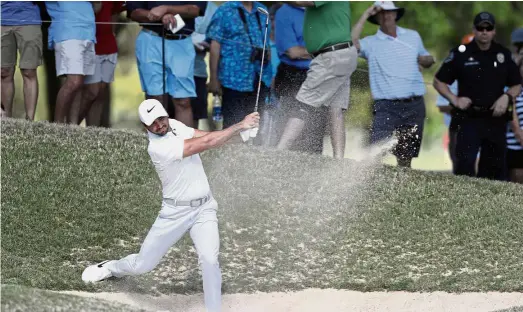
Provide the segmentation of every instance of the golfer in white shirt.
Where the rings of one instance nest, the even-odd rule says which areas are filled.
[[[198,153],[222,145],[240,133],[244,142],[250,137],[256,136],[259,120],[259,113],[251,113],[241,122],[221,131],[207,132],[191,128],[176,120],[170,118],[162,105],[158,100],[151,99],[143,101],[139,107],[140,119],[148,131],[149,142],[148,151],[162,184],[163,190],[163,200],[161,209],[157,218],[144,241],[138,254],[133,254],[119,260],[106,261],[87,267],[81,276],[84,282],[96,282],[112,277],[143,274],[154,269],[170,247],[174,244],[189,230],[198,254],[203,276],[203,286],[206,311],[220,311],[221,303],[221,274],[218,261],[219,245],[219,234],[216,214],[218,206],[211,193],[209,184]]]

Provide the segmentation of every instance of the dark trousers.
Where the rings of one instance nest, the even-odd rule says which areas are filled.
[[[206,119],[208,116],[207,110],[208,104],[207,99],[208,95],[207,88],[206,84],[207,84],[207,77],[198,77],[194,76],[195,85],[196,89],[196,97],[191,99],[191,105],[193,113],[193,120]]]
[[[455,175],[465,175],[475,177],[475,163],[478,152],[481,150],[481,154],[479,163],[477,176],[481,178],[486,178],[494,180],[506,180],[506,171],[505,167],[506,161],[506,130],[507,122],[504,120],[494,120],[491,118],[464,118],[458,122],[456,138],[456,163],[454,169]]]
[[[298,68],[284,63],[280,63],[275,80],[275,90],[280,102],[281,109],[284,115],[282,126],[283,129],[288,118],[293,116],[295,111],[299,110],[301,103],[295,99],[296,95],[307,76],[307,69]],[[292,150],[320,154],[323,152],[323,140],[326,131],[327,117],[327,111],[326,107],[321,107],[310,111],[310,115],[306,121],[306,125],[300,136],[293,145]]]
[[[222,90],[222,103],[223,125],[224,129],[244,120],[243,119],[248,115],[254,112],[256,102],[257,90],[247,92],[243,92],[223,87]],[[260,91],[259,104],[258,110],[260,113],[264,106],[265,99],[268,93],[268,88],[263,85]]]

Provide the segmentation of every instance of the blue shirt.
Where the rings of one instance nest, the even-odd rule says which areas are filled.
[[[277,73],[277,69],[279,65],[280,61],[277,50],[276,43],[271,40],[270,39],[271,57],[272,77],[273,78],[275,77]]]
[[[41,25],[40,10],[38,6],[31,1],[1,1],[1,26],[12,26],[35,25]]]
[[[199,15],[202,16],[204,15],[207,5],[207,1],[126,1],[126,6],[129,19],[134,10],[139,9],[150,10],[156,7],[163,5],[181,6],[182,5],[195,5],[199,7]],[[194,31],[195,27],[195,18],[183,18],[184,23],[185,21],[185,26],[175,34],[183,34],[190,35]],[[145,25],[142,27],[151,30],[159,34],[161,34],[164,28],[160,20],[158,26],[149,25]]]
[[[250,14],[239,1],[235,1],[223,3],[215,13],[208,30],[207,35],[210,39],[214,40],[220,43],[221,47],[220,54],[220,59],[218,67],[218,78],[222,86],[231,89],[242,92],[249,92],[254,90],[255,78],[259,73],[261,65],[261,61],[257,61],[251,62],[250,59],[253,49],[252,45],[262,48],[264,39],[266,17],[257,11],[257,7],[267,8],[259,2],[253,2],[253,7]],[[272,69],[269,61],[263,68],[263,75],[262,80],[266,87],[271,86],[272,76]],[[243,9],[248,26],[249,34],[246,33],[243,23],[238,12],[238,8]],[[270,24],[267,31],[267,45],[266,49],[270,49],[269,43],[270,33]],[[257,15],[259,18],[260,23],[259,25]]]
[[[280,61],[286,64],[308,70],[311,60],[292,60],[284,53],[289,49],[296,46],[305,47],[305,43],[303,37],[303,25],[305,13],[304,8],[300,8],[285,4],[276,12],[275,19],[275,39]]]
[[[375,100],[382,99],[399,99],[425,95],[426,90],[422,75],[420,71],[417,58],[421,55],[429,55],[423,44],[420,36],[416,31],[403,28],[397,26],[397,37],[395,38],[385,34],[380,30],[374,35],[363,38],[360,42],[360,56],[368,60],[370,84],[372,95]]]
[[[197,17],[195,20],[195,30],[192,35],[194,43],[205,39],[205,35],[208,27],[213,16],[218,7],[214,2],[208,1],[204,16],[202,17]],[[204,78],[208,77],[207,70],[207,65],[205,62],[206,51],[201,51],[197,50],[195,59],[194,68],[194,76]]]
[[[95,17],[92,5],[89,1],[46,1],[45,3],[47,11],[52,20],[49,30],[48,43],[49,49],[54,49],[54,44],[64,41],[73,39],[78,40],[86,40],[96,42],[95,32],[96,33]]]

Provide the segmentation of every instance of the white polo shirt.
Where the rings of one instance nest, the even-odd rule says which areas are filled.
[[[210,188],[200,157],[198,154],[183,158],[184,140],[194,137],[194,129],[186,126],[182,123],[173,119],[169,119],[169,121],[172,131],[163,136],[161,136],[148,132],[149,140],[148,152],[154,165],[162,184],[163,192],[163,197],[173,199],[186,201],[203,197],[209,194]]]

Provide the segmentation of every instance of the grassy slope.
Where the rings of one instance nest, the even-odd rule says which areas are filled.
[[[390,168],[371,170],[359,163],[264,150],[246,146],[229,146],[201,155],[220,208],[221,260],[225,293],[301,289],[306,287],[345,288],[357,290],[462,291],[522,291],[523,188],[516,185]],[[151,293],[186,293],[202,291],[195,253],[187,236],[175,246],[156,270],[143,276],[110,281],[96,286],[83,286],[79,275],[86,265],[109,258],[118,258],[137,251],[159,208],[161,197],[159,182],[146,153],[146,137],[131,132],[60,127],[46,124],[3,120],[2,125],[1,173],[2,177],[2,283],[57,290],[141,291]]]

